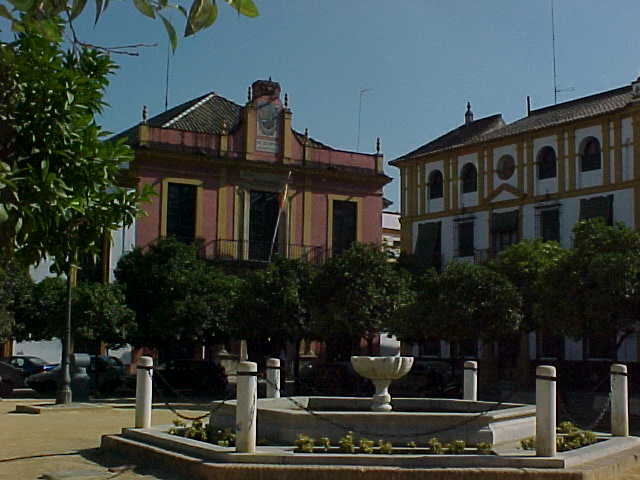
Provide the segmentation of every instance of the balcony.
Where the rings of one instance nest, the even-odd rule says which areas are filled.
[[[214,240],[201,246],[199,252],[201,256],[207,259],[212,260],[244,261],[268,263],[271,259],[277,255],[292,259],[298,259],[316,265],[322,265],[330,255],[328,250],[321,246],[313,246],[297,244],[275,244],[273,254],[270,259],[271,242],[240,240]]]

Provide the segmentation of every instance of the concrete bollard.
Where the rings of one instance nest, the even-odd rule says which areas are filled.
[[[464,366],[463,399],[466,400],[477,401],[477,362],[473,361],[465,361]]]
[[[239,363],[237,371],[236,437],[236,451],[244,453],[255,453],[256,441],[257,405],[257,364],[253,362],[244,361]]]
[[[280,398],[281,379],[280,368],[280,360],[276,358],[269,358],[266,362],[266,377],[267,381],[266,390],[266,398]]]
[[[136,395],[135,428],[150,428],[151,424],[152,396],[153,358],[148,356],[141,356],[138,361],[137,368]]]
[[[628,384],[627,369],[626,365],[620,364],[613,364],[610,369],[611,379],[611,432],[613,436],[629,436],[628,398]]]
[[[552,457],[556,456],[556,370],[554,366],[538,366],[536,372],[536,455],[544,457]]]

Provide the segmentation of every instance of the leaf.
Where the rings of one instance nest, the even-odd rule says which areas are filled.
[[[8,19],[13,21],[14,19],[10,12],[8,10],[4,5],[0,5],[0,16],[1,16]]]
[[[98,21],[101,14],[103,10],[103,0],[95,0],[96,6],[96,12],[94,25],[97,24]]]
[[[238,11],[238,13],[248,17],[254,18],[260,15],[257,8],[252,0],[226,0],[228,4]]]
[[[172,24],[161,14],[159,14],[160,17],[168,34],[171,46],[173,52],[175,52],[177,45],[177,35],[175,30]]]
[[[194,0],[191,6],[187,20],[187,24],[185,30],[185,37],[195,34],[200,30],[209,26],[214,23],[217,17],[217,8],[213,1],[214,0]]]
[[[133,0],[133,2],[136,8],[143,14],[151,18],[155,18],[155,13],[153,9],[149,3],[145,0]]]
[[[32,7],[34,3],[34,0],[9,0],[9,2],[13,5],[15,9],[24,12],[29,11]]]
[[[8,220],[8,214],[6,210],[6,207],[2,204],[0,204],[0,225]]]
[[[75,19],[84,9],[86,5],[87,0],[73,0],[72,8],[71,9],[70,16],[71,20]]]

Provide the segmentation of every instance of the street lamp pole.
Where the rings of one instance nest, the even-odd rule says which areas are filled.
[[[359,151],[360,138],[361,122],[362,99],[364,93],[365,94],[373,89],[367,88],[362,88],[360,89],[359,98],[358,117],[357,136],[357,140],[356,151]]]
[[[59,387],[56,396],[56,404],[71,404],[72,400],[70,365],[71,345],[71,311],[72,289],[76,283],[76,275],[77,267],[71,261],[67,273],[67,294],[66,317],[64,336],[62,347],[61,376],[59,380]]]

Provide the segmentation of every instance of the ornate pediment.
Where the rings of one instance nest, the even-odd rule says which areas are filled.
[[[488,202],[498,202],[518,199],[522,199],[526,197],[525,193],[509,184],[503,183],[491,192],[487,199]]]

